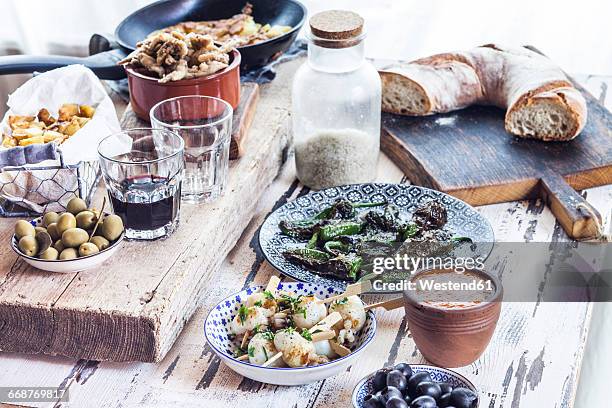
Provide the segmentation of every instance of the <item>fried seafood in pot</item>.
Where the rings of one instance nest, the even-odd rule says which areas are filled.
[[[129,65],[135,68],[160,78],[159,82],[163,83],[185,79],[189,79],[212,74],[226,68],[229,64],[229,54],[231,46],[217,46],[211,36],[194,33],[187,34],[176,31],[170,32],[158,32],[137,44],[137,49],[118,64]]]

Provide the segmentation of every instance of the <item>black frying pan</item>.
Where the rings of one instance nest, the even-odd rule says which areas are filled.
[[[72,64],[82,64],[90,68],[102,79],[120,79],[125,77],[124,69],[115,63],[134,50],[137,42],[142,40],[152,32],[185,21],[215,20],[230,17],[241,12],[247,0],[161,0],[145,7],[131,14],[120,23],[115,32],[115,40],[105,40],[106,51],[84,58],[51,55],[41,56],[20,55],[0,57],[0,75],[7,74],[42,72]],[[253,6],[253,16],[256,22],[264,24],[292,26],[292,30],[280,36],[258,44],[238,48],[242,56],[241,68],[244,70],[266,64],[280,53],[286,51],[295,39],[306,17],[306,8],[296,0],[248,0]],[[99,42],[101,37],[97,34],[94,38]]]

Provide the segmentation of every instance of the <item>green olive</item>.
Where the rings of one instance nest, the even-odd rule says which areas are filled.
[[[40,253],[39,256],[40,259],[49,260],[57,260],[59,255],[58,250],[50,246],[47,250]]]
[[[77,226],[76,223],[76,219],[74,215],[70,213],[63,213],[63,214],[59,216],[59,218],[57,222],[57,229],[60,236],[67,230],[71,228],[75,228]]]
[[[29,236],[34,237],[36,232],[34,226],[28,222],[24,220],[19,220],[15,225],[15,235],[19,241],[22,237]]]
[[[78,258],[78,253],[76,249],[74,248],[66,248],[60,253],[59,258],[61,260],[67,260],[74,259]]]
[[[92,237],[90,242],[97,246],[99,250],[103,250],[109,247],[110,243],[107,239],[101,236],[96,236]]]
[[[40,232],[47,232],[46,228],[40,226],[36,226],[38,227],[35,227],[35,232],[36,234]]]
[[[54,248],[60,253],[66,248],[61,239],[57,239],[53,245]]]
[[[35,238],[29,235],[22,237],[19,241],[18,246],[22,253],[28,256],[33,256],[37,254],[39,246]]]
[[[81,244],[79,248],[79,256],[83,257],[86,256],[94,254],[99,252],[98,248],[95,244],[88,242]]]
[[[71,199],[68,203],[66,208],[68,212],[73,213],[71,214],[76,215],[82,211],[88,210],[87,209],[87,205],[83,199],[79,198],[76,197]]]
[[[42,225],[47,228],[50,224],[55,223],[58,221],[59,215],[55,212],[47,212],[49,213],[45,213],[42,219]]]
[[[113,241],[119,238],[122,233],[124,229],[123,221],[118,215],[113,214],[105,217],[103,222],[101,226],[102,234],[108,241]]]
[[[97,221],[95,214],[92,212],[87,210],[79,213],[76,216],[77,227],[87,230],[93,228],[93,227]]]
[[[53,240],[55,241],[61,238],[61,234],[60,234],[56,223],[52,223],[47,227],[47,231]]]
[[[78,228],[71,228],[67,230],[62,234],[62,241],[65,247],[70,248],[78,248],[82,244],[88,241],[89,236],[85,230]]]

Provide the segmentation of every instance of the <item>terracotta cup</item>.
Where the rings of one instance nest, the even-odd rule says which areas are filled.
[[[501,282],[494,274],[479,270],[466,271],[492,283],[493,289],[486,301],[461,307],[454,307],[442,306],[436,303],[424,303],[413,290],[405,290],[404,295],[406,316],[413,339],[417,347],[426,359],[436,365],[449,368],[465,366],[475,361],[485,350],[491,339],[500,315],[503,292]],[[447,269],[421,271],[410,278],[415,281],[424,274],[440,272],[455,272]]]
[[[237,50],[233,50],[230,55],[230,65],[224,69],[211,75],[190,79],[160,83],[157,78],[145,75],[136,71],[129,66],[125,68],[127,73],[131,107],[136,115],[141,119],[148,122],[150,109],[159,102],[176,97],[193,95],[217,97],[226,101],[235,109],[238,107],[240,99],[240,69],[241,56]]]

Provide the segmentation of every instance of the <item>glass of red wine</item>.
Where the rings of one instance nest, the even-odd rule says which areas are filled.
[[[193,95],[173,98],[161,101],[150,110],[151,127],[170,130],[177,133],[183,138],[185,145],[185,178],[183,184],[182,197],[184,201],[199,203],[212,202],[222,195],[227,185],[232,127],[233,110],[230,104],[223,100],[215,97]]]
[[[121,217],[125,226],[126,239],[149,240],[168,237],[178,226],[180,210],[181,190],[184,174],[184,141],[177,133],[161,129],[138,128],[123,131],[106,137],[100,143],[98,147],[99,160],[107,189],[114,213]]]

